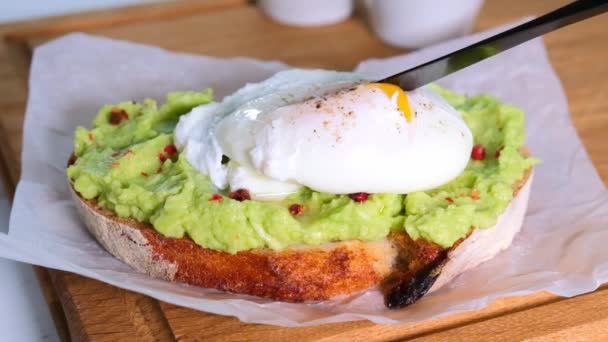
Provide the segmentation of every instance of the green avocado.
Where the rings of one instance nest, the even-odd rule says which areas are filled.
[[[422,239],[448,247],[467,234],[470,227],[485,228],[493,225],[512,199],[512,187],[537,160],[523,156],[519,151],[525,141],[524,114],[520,109],[503,104],[493,97],[485,95],[470,97],[459,95],[435,86],[436,90],[461,113],[473,133],[475,143],[485,145],[486,155],[484,160],[471,160],[462,174],[452,181],[436,189],[404,195],[392,194],[372,194],[366,201],[356,202],[348,196],[322,193],[305,188],[279,202],[239,201],[229,198],[225,192],[215,188],[206,176],[195,170],[173,145],[173,131],[180,116],[196,106],[212,101],[212,91],[169,93],[166,104],[158,108],[154,100],[145,100],[141,103],[125,102],[101,107],[90,129],[78,127],[75,132],[74,152],[77,159],[66,171],[75,190],[85,199],[95,199],[99,205],[112,211],[120,217],[127,217],[149,223],[162,235],[178,238],[187,236],[203,247],[232,253],[255,248],[279,249],[298,244],[317,245],[328,242],[358,239],[368,241],[384,239],[392,230],[405,230],[414,239]],[[294,204],[302,205],[303,213],[293,216],[289,209]]]

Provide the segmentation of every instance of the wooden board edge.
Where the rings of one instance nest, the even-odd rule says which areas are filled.
[[[66,288],[65,283],[62,277],[64,273],[63,271],[53,270],[48,269],[51,283],[62,307],[63,314],[66,320],[69,334],[69,339],[72,341],[78,341],[77,335],[78,337],[85,329],[84,325],[78,313],[78,307],[74,302],[70,300],[70,295]]]
[[[462,340],[488,341],[501,340],[561,340],[568,341],[581,339],[580,331],[577,327],[586,326],[586,333],[592,333],[592,340],[605,340],[608,336],[608,308],[605,304],[608,300],[608,287],[603,285],[600,289],[571,298],[558,297],[558,300],[541,305],[499,316],[486,320],[481,320],[454,328],[431,332],[415,336],[414,340],[427,341],[443,340],[448,339],[452,336],[457,336]],[[585,309],[586,315],[577,315],[576,312],[581,310],[582,305]],[[576,305],[571,304],[573,300],[577,301]]]
[[[25,88],[27,88],[29,79],[29,72],[33,51],[32,49],[25,40],[14,40],[16,41],[7,40],[3,42],[5,45],[6,56],[9,62],[13,67],[17,76]]]
[[[19,176],[19,172],[13,168],[10,167],[8,161],[10,160],[14,160],[14,156],[10,156],[11,152],[8,148],[5,148],[9,146],[5,140],[7,136],[6,132],[0,121],[0,173],[1,185],[6,192],[9,203],[11,205],[15,191]]]
[[[124,315],[123,319],[128,321],[128,326],[132,328],[115,333],[123,338],[129,334],[128,340],[143,341],[162,341],[173,342],[177,340],[157,300],[142,294],[114,287],[108,284],[100,282],[102,286],[113,287],[124,305]],[[90,331],[85,318],[81,317],[83,313],[77,300],[78,295],[73,292],[69,284],[74,282],[76,278],[86,278],[80,275],[58,270],[49,270],[51,280],[60,300],[64,314],[67,319],[71,341],[91,340],[94,336],[100,337],[98,333]],[[86,277],[87,281],[97,282],[97,281]],[[113,338],[112,336],[104,333],[104,337]]]
[[[36,20],[17,21],[0,25],[0,32],[4,32],[4,40],[9,41],[23,41],[33,36],[52,36],[74,31],[82,31],[100,27],[109,26],[131,24],[144,21],[163,19],[196,14],[238,6],[244,6],[250,4],[250,0],[211,0],[205,1],[179,0],[174,1],[140,4],[100,10],[94,10],[44,18]]]
[[[51,270],[40,266],[32,265],[32,267],[36,275],[42,293],[46,303],[47,303],[51,317],[55,326],[57,333],[61,341],[70,341],[69,331],[69,325],[62,306],[62,302],[58,296],[58,293],[52,282],[52,277]]]

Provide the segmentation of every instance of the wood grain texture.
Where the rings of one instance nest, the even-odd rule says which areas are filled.
[[[200,13],[205,13],[236,6],[242,6],[247,4],[249,0],[200,0],[196,1],[180,0],[175,0],[170,2],[160,3],[151,3],[140,5],[85,12],[77,14],[62,15],[30,21],[23,21],[4,24],[0,24],[0,30],[7,31],[3,38],[9,41],[24,41],[34,38],[49,37],[71,31],[85,31],[92,28],[118,26],[143,22],[153,22],[157,20],[188,16]]]
[[[521,312],[517,312],[492,319],[478,322],[452,329],[421,337],[417,340],[426,341],[447,340],[454,336],[465,341],[471,340],[480,341],[514,340],[519,341],[535,339],[544,340],[577,340],[588,340],[604,341],[608,340],[608,291],[604,290],[577,297],[575,306],[568,300],[559,301]],[[584,314],[580,311],[583,306],[587,310]],[[519,323],[525,321],[526,325]]]
[[[204,313],[156,301],[148,297],[69,273],[50,270],[52,282],[59,298],[55,297],[47,280],[48,301],[56,307],[60,298],[73,340],[115,341],[119,340],[168,341],[220,341],[273,340],[368,341],[413,338],[424,340],[575,340],[607,340],[608,334],[608,292],[606,287],[589,294],[570,299],[559,298],[546,293],[497,300],[485,309],[449,316],[423,323],[398,327],[377,325],[367,322],[353,322],[292,329],[242,323],[236,319]],[[342,23],[321,28],[301,29],[287,27],[271,22],[244,0],[214,1],[191,0],[107,10],[0,26],[0,33],[5,39],[0,48],[0,155],[7,184],[13,188],[18,180],[24,106],[27,94],[26,79],[31,49],[57,35],[76,30],[160,46],[168,49],[226,57],[241,55],[266,59],[278,59],[297,66],[349,69],[362,59],[392,55],[403,51],[382,44],[370,32],[362,20],[354,18]],[[551,60],[564,85],[568,98],[573,121],[604,183],[608,183],[608,81],[608,45],[605,37],[608,18],[604,15],[548,35],[545,39]],[[567,0],[511,1],[488,0],[475,25],[476,30],[482,30],[530,15],[537,15],[564,4]],[[60,331],[67,333],[58,319]]]
[[[61,271],[52,271],[51,278],[53,283],[64,306],[64,311],[69,325],[71,338],[76,341],[91,339],[98,341],[175,341],[174,337],[160,308],[158,301],[146,296],[129,291],[122,290],[117,292],[109,285],[87,278]],[[79,284],[77,288],[69,285],[75,282]]]

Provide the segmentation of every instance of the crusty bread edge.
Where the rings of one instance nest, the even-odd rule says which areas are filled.
[[[80,197],[70,185],[70,193],[79,215],[84,222],[87,229],[106,250],[119,259],[137,270],[137,271],[148,274],[153,277],[160,278],[166,280],[173,280],[177,271],[177,265],[154,257],[154,254],[148,240],[142,233],[141,229],[117,217],[113,217],[93,206],[88,202]],[[137,244],[137,248],[133,247]]]
[[[464,240],[455,248],[451,249],[448,253],[448,259],[441,269],[440,274],[431,288],[430,287],[429,293],[436,291],[448,283],[457,276],[491,259],[511,245],[515,237],[522,227],[533,179],[533,172],[529,171],[521,182],[516,185],[515,194],[514,198],[503,213],[499,217],[495,225],[486,229],[476,229]]]
[[[70,186],[71,195],[87,229],[107,251],[136,270],[164,280],[183,282],[193,285],[293,302],[324,300],[335,296],[363,290],[378,284],[389,272],[397,253],[388,240],[370,242],[350,241],[329,243],[318,246],[296,246],[280,251],[265,249],[244,251],[232,254],[201,247],[188,238],[175,239],[163,236],[147,224],[126,218],[119,218],[109,211],[96,205],[95,201],[84,199]]]

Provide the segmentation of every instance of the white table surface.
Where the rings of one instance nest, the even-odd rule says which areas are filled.
[[[59,341],[59,339],[47,305],[44,299],[35,274],[30,265],[16,262],[0,258],[0,341]],[[6,193],[0,183],[0,232],[8,232],[9,210],[9,205]]]

